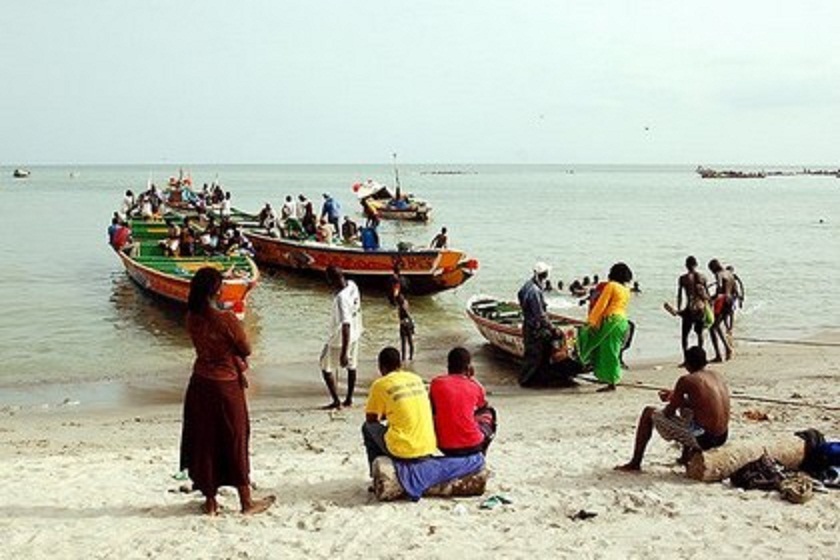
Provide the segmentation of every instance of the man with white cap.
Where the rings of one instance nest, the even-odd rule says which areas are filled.
[[[548,366],[551,353],[551,341],[556,335],[556,330],[550,322],[547,313],[547,307],[543,294],[551,267],[539,260],[534,266],[532,277],[527,280],[518,293],[518,298],[523,314],[524,356],[524,361],[520,374],[519,385],[528,386],[541,369]]]

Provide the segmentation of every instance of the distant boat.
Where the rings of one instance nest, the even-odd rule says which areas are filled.
[[[702,166],[698,166],[696,172],[704,179],[762,179],[767,177],[767,173],[763,171],[752,172],[732,170],[715,170],[710,168],[706,168]]]
[[[381,219],[413,221],[428,222],[432,208],[426,201],[416,198],[412,195],[402,195],[398,196],[387,187],[375,181],[369,180],[363,183],[357,183],[352,186],[353,191],[359,200],[366,213],[372,212]]]
[[[366,216],[374,215],[382,219],[428,222],[432,208],[426,201],[416,198],[411,194],[405,195],[401,188],[397,163],[397,153],[392,153],[395,178],[395,189],[393,193],[385,186],[369,179],[363,183],[357,183],[352,186],[353,191],[359,199]]]
[[[16,178],[27,178],[32,174],[29,170],[21,168],[18,168],[13,171],[13,177]]]

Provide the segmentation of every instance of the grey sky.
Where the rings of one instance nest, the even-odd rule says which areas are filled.
[[[840,160],[840,1],[529,1],[293,1],[151,0],[93,1],[3,0],[0,39],[0,164],[75,163],[313,163],[386,162],[395,150],[403,162],[545,163],[688,163],[837,164]]]

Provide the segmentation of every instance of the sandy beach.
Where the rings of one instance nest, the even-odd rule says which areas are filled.
[[[722,483],[706,484],[688,480],[674,463],[678,450],[657,438],[651,443],[643,474],[616,473],[611,468],[629,458],[636,419],[642,406],[656,403],[656,392],[637,385],[669,387],[680,372],[672,363],[634,365],[616,394],[596,394],[592,383],[566,390],[526,391],[514,386],[488,387],[500,415],[500,434],[488,453],[492,476],[485,496],[502,493],[514,502],[488,510],[478,508],[484,498],[436,499],[380,504],[367,492],[366,466],[359,430],[363,417],[362,394],[356,407],[329,414],[317,409],[325,397],[262,396],[252,399],[252,476],[258,495],[277,494],[278,502],[267,514],[250,518],[239,515],[233,488],[222,494],[223,515],[214,519],[199,515],[200,495],[180,491],[185,482],[176,480],[181,408],[179,402],[104,410],[71,403],[54,406],[4,408],[0,442],[0,532],[3,558],[302,558],[495,557],[666,558],[837,558],[840,554],[840,493],[818,494],[805,506],[783,502],[776,493],[738,491]],[[735,399],[730,439],[767,438],[814,426],[835,440],[840,435],[839,340],[834,336],[822,339],[835,346],[739,344],[737,359],[722,366],[734,393],[823,406],[802,406]],[[438,370],[434,364],[418,362],[415,369],[428,378]],[[743,416],[748,409],[765,412],[770,420],[757,422]],[[598,515],[588,520],[571,519],[581,509]]]

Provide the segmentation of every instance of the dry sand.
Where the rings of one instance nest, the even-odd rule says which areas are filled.
[[[840,558],[840,493],[818,494],[804,506],[784,502],[774,493],[738,491],[720,483],[706,484],[689,481],[673,463],[679,451],[658,439],[652,441],[642,475],[616,473],[611,468],[629,458],[637,415],[644,405],[656,403],[655,391],[625,386],[612,394],[595,394],[595,385],[583,384],[574,390],[524,391],[512,386],[496,387],[490,399],[500,413],[500,433],[488,456],[493,475],[487,494],[504,493],[514,504],[479,510],[483,498],[441,499],[379,504],[367,493],[366,467],[359,429],[364,415],[361,406],[330,414],[315,409],[325,397],[262,396],[252,400],[252,476],[259,494],[276,493],[279,502],[266,514],[249,518],[236,513],[237,499],[232,488],[221,496],[224,513],[215,519],[199,515],[201,496],[178,491],[184,482],[176,480],[180,426],[180,403],[102,410],[70,405],[32,408],[6,407],[0,435],[0,558],[325,558],[480,557],[671,558]],[[735,360],[721,367],[735,393],[839,406],[840,347],[741,344]],[[731,438],[768,437],[814,426],[834,439],[840,438],[840,413],[835,409],[735,400]],[[680,372],[671,364],[634,366],[624,381],[669,387]],[[770,421],[754,422],[743,417],[746,410],[766,411]],[[578,522],[570,517],[583,508],[598,516]],[[417,364],[423,374],[435,371],[429,364]]]

